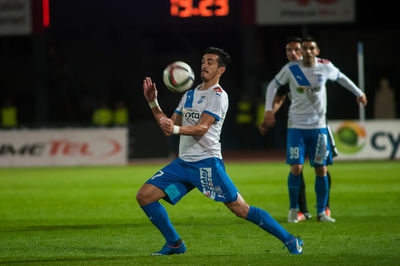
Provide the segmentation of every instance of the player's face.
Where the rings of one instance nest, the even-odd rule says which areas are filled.
[[[303,58],[303,62],[308,65],[313,65],[314,61],[316,56],[318,56],[320,51],[316,43],[314,42],[303,42],[301,46],[301,51]]]
[[[222,68],[224,67],[219,67],[218,64],[218,55],[212,54],[205,54],[202,59],[201,74],[201,78],[203,82],[206,82],[213,79],[218,78],[223,73]]]
[[[290,61],[296,61],[302,58],[301,50],[301,44],[298,42],[291,42],[286,45],[286,51],[287,59]]]

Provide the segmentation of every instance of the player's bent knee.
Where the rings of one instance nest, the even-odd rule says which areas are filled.
[[[151,184],[144,184],[139,190],[136,195],[136,199],[140,206],[143,206],[148,204],[159,200],[165,196],[166,196],[165,192]]]
[[[150,203],[155,200],[152,200],[152,195],[149,191],[142,188],[137,192],[136,197],[136,199],[138,203],[142,206],[146,205]]]
[[[302,165],[298,164],[296,165],[291,165],[291,173],[295,175],[301,175],[302,171],[302,167],[303,169]]]
[[[139,190],[136,195],[136,199],[137,201],[141,206],[146,205],[146,193],[145,193],[141,190]]]
[[[322,177],[327,175],[327,168],[324,166],[320,167],[315,168],[315,172],[317,176],[321,176]]]

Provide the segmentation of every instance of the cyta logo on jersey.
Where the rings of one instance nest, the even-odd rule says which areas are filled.
[[[296,89],[296,90],[299,94],[303,94],[305,93],[310,94],[314,94],[320,91],[321,91],[321,87],[313,87],[301,86]]]
[[[193,119],[197,119],[197,121],[200,117],[200,114],[197,112],[193,111],[191,112],[185,112],[185,115],[184,115],[187,120]]]

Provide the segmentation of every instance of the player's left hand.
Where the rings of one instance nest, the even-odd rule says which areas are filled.
[[[363,103],[364,107],[368,106],[367,105],[367,99],[365,94],[364,93],[361,97],[357,97],[357,103],[360,107],[360,103]]]
[[[275,117],[273,111],[266,111],[264,115],[264,122],[262,123],[265,123],[267,127],[273,127],[275,123]]]
[[[163,131],[165,135],[170,136],[171,136],[173,131],[174,125],[173,121],[170,119],[166,117],[161,117],[160,120],[160,126]]]

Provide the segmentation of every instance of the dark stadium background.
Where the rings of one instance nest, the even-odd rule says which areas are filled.
[[[264,98],[262,91],[264,82],[269,82],[286,61],[283,48],[286,36],[310,34],[317,38],[321,51],[320,57],[329,59],[357,84],[357,41],[363,41],[365,53],[365,85],[370,104],[366,112],[367,119],[372,118],[374,93],[380,78],[387,76],[396,90],[396,102],[400,101],[400,72],[398,47],[400,42],[400,25],[398,21],[398,11],[395,1],[355,1],[356,19],[354,23],[296,25],[284,26],[255,26],[251,18],[251,1],[230,0],[230,16],[213,20],[198,17],[184,20],[169,17],[169,1],[95,0],[50,0],[50,27],[39,33],[27,36],[0,36],[0,101],[11,97],[17,106],[20,127],[45,127],[90,126],[92,113],[98,101],[105,101],[111,106],[118,100],[124,100],[129,109],[133,150],[129,156],[135,157],[163,155],[173,143],[162,136],[143,97],[141,85],[144,77],[149,74],[158,85],[160,103],[166,113],[171,114],[179,100],[179,95],[172,94],[162,84],[162,71],[169,62],[180,60],[189,63],[198,75],[203,52],[209,45],[225,48],[233,56],[233,63],[221,80],[222,87],[230,94],[230,108],[223,134],[224,149],[233,150],[239,148],[235,121],[235,104],[243,93],[249,94],[254,104]],[[328,83],[328,119],[358,119],[358,112],[353,95],[335,83]],[[274,131],[265,138],[261,138],[254,127],[250,149],[283,148],[284,138],[273,138],[285,130],[285,111],[277,115],[280,121]],[[400,117],[399,107],[396,118]],[[153,144],[148,146],[147,141]]]

